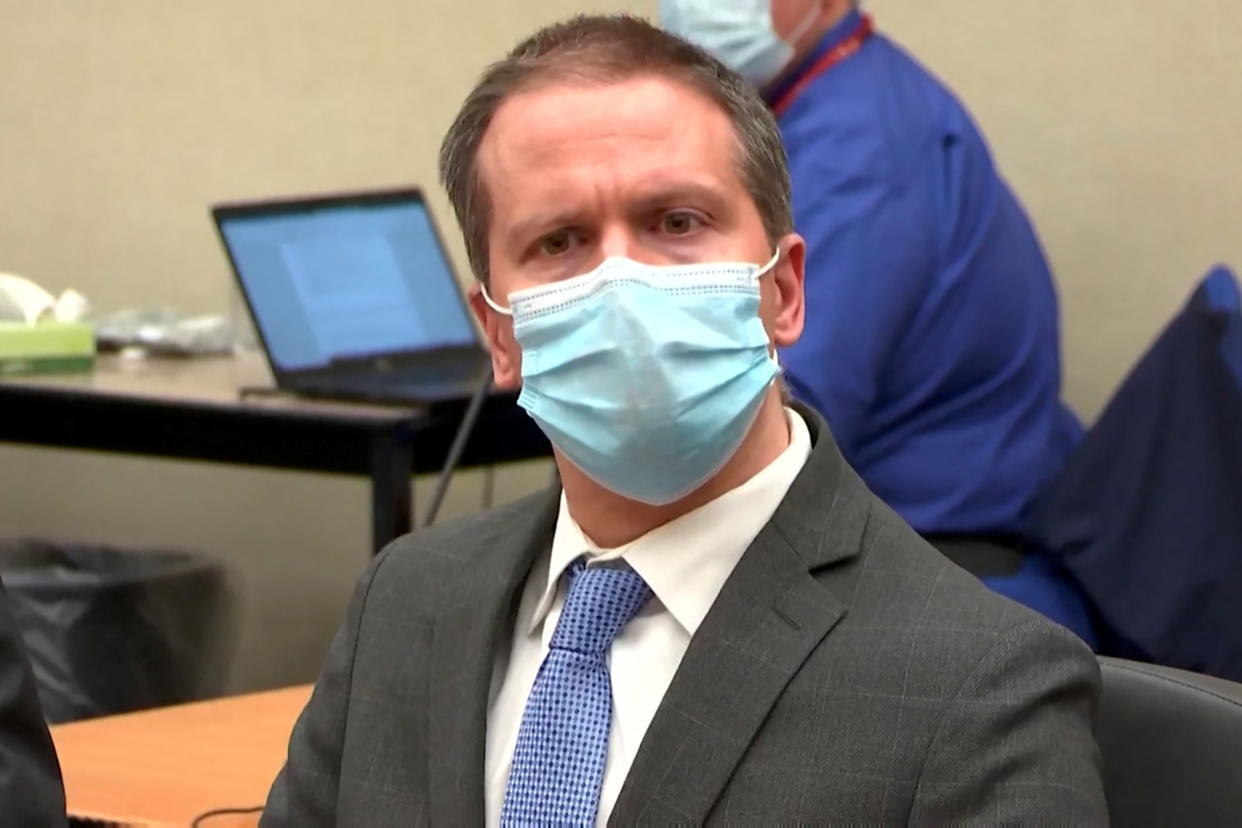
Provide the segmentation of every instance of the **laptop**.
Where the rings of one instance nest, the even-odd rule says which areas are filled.
[[[422,192],[412,188],[221,204],[211,208],[214,221],[267,356],[278,389],[311,397],[420,405],[460,400],[471,396],[485,380],[490,360],[472,323],[462,293]]]

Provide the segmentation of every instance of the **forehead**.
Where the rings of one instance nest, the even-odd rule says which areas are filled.
[[[611,83],[549,82],[511,96],[500,105],[479,148],[479,169],[496,217],[530,202],[555,200],[588,190],[602,196],[670,176],[713,180],[720,185],[742,187],[735,164],[737,143],[733,126],[722,108],[704,94],[683,83],[656,76],[641,76]]]

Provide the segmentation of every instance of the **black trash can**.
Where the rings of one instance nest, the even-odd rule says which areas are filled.
[[[0,541],[0,571],[38,683],[41,702],[48,721],[56,723],[219,696],[223,691],[236,637],[235,603],[227,572],[221,564],[201,555],[177,551],[124,549],[101,545],[24,539]]]

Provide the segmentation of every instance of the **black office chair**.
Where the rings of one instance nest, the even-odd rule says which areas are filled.
[[[1242,685],[1212,677],[1154,665],[1102,657],[1103,690],[1096,732],[1104,761],[1104,781],[1112,824],[1120,826],[1242,826]]]

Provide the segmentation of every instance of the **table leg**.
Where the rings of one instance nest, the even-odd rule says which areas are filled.
[[[371,477],[373,554],[377,554],[390,541],[412,530],[412,447],[409,441],[401,439],[391,434],[377,436],[372,442],[370,463]]]

